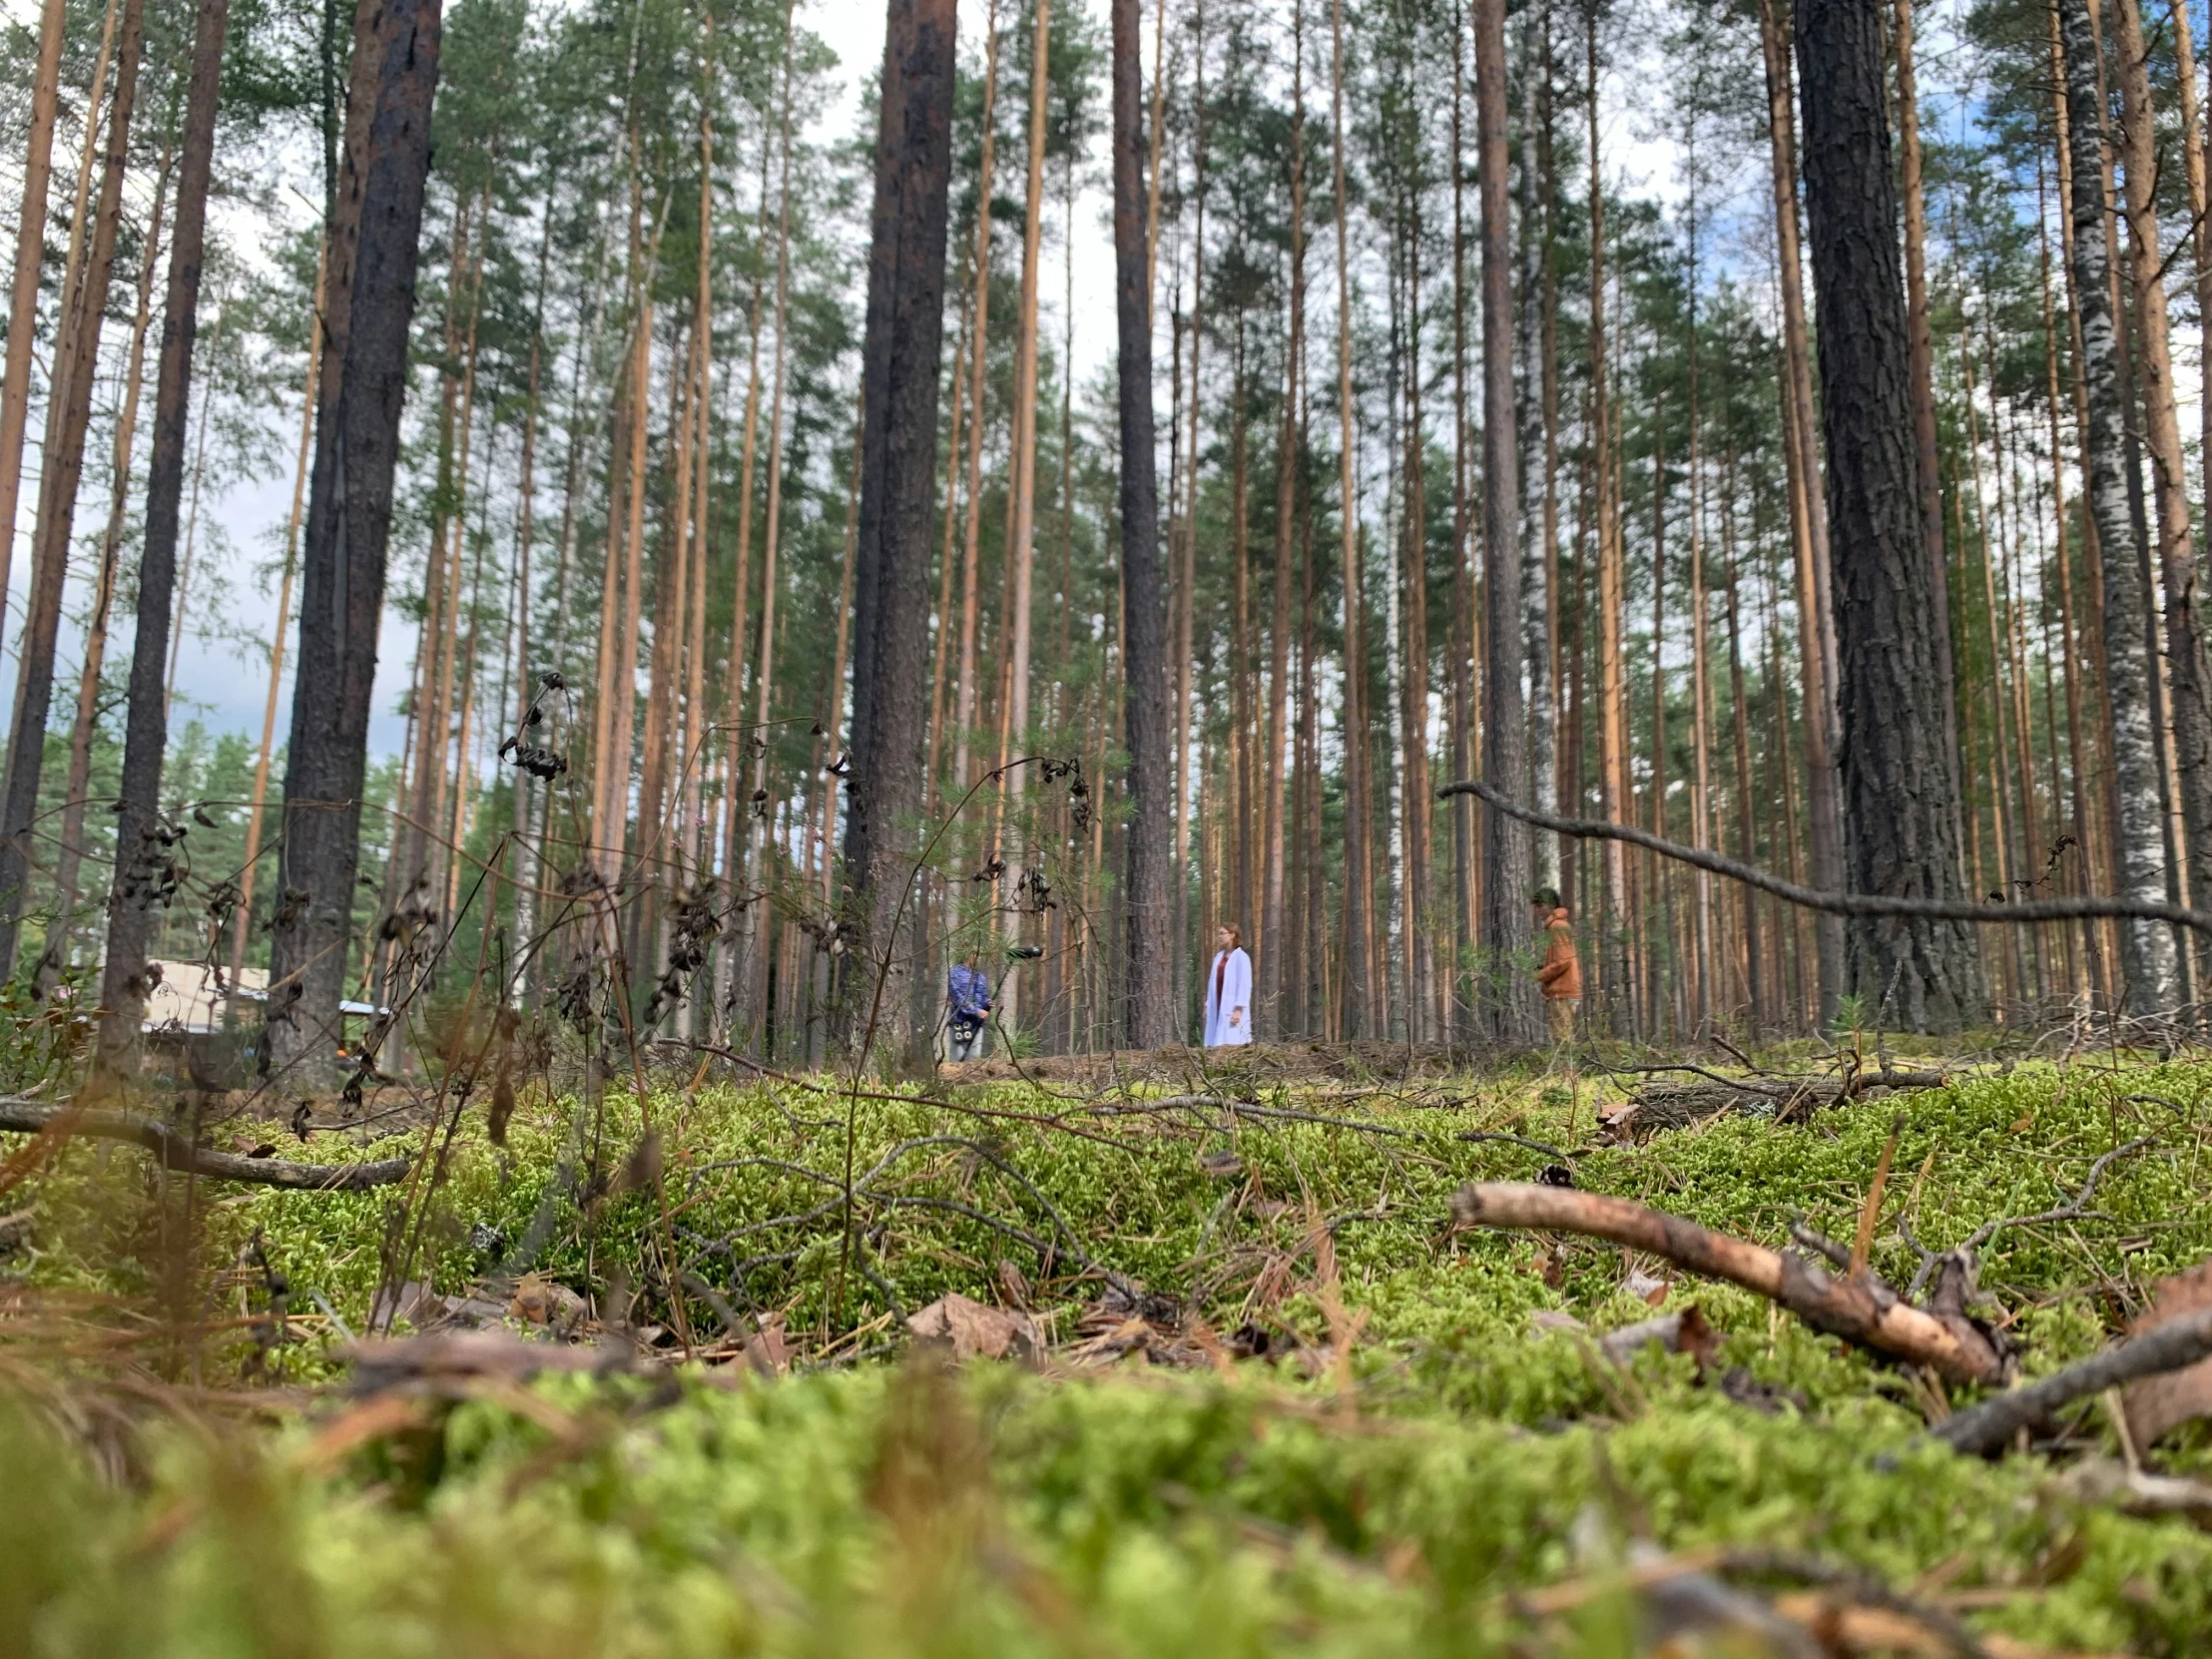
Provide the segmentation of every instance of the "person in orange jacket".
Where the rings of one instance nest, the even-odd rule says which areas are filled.
[[[1531,900],[1535,924],[1545,935],[1546,949],[1536,974],[1544,999],[1548,1032],[1554,1047],[1573,1043],[1576,1014],[1582,994],[1581,972],[1569,915],[1555,887],[1537,888]]]

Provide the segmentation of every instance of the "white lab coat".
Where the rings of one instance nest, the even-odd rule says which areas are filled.
[[[1252,988],[1252,961],[1245,949],[1237,947],[1217,954],[1207,969],[1204,1038],[1206,1046],[1242,1045],[1253,1042],[1251,1002]],[[1236,1011],[1242,1015],[1232,1026],[1229,1015]],[[1218,974],[1222,990],[1217,1001],[1215,986]]]

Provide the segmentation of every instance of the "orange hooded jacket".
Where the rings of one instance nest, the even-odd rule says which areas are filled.
[[[1561,906],[1553,910],[1546,927],[1547,945],[1546,954],[1536,973],[1544,997],[1551,999],[1579,999],[1583,989],[1578,957],[1567,910]]]

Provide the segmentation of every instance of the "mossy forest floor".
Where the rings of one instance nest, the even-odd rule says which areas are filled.
[[[2097,1478],[2122,1451],[2103,1403],[2085,1402],[2038,1448],[1985,1463],[1923,1438],[1940,1388],[1810,1331],[1756,1297],[1593,1242],[1451,1228],[1453,1190],[1563,1165],[1574,1181],[1780,1247],[1794,1218],[1849,1241],[1894,1122],[1903,1121],[1872,1264],[1902,1286],[1916,1263],[1899,1224],[1938,1249],[1990,1218],[2054,1206],[2100,1154],[2142,1135],[2079,1221],[2006,1231],[1984,1255],[1980,1280],[2029,1377],[2096,1350],[2145,1307],[2153,1281],[2212,1256],[2212,1062],[2109,1057],[1975,1069],[1955,1085],[1851,1102],[1784,1124],[1736,1114],[1629,1147],[1597,1144],[1596,1110],[1639,1079],[1513,1070],[1367,1081],[1360,1062],[1317,1082],[1230,1073],[1203,1091],[1247,1110],[1077,1079],[942,1084],[930,1101],[677,1075],[639,1096],[521,1089],[500,1147],[481,1108],[396,1136],[330,1133],[284,1155],[335,1160],[430,1148],[409,1185],[349,1195],[255,1190],[160,1176],[137,1148],[79,1142],[7,1195],[0,1332],[0,1655],[1258,1655],[1763,1653],[2212,1654],[2212,1536],[2185,1518],[2128,1515]],[[367,1329],[380,1283],[422,1324],[519,1305],[587,1345],[595,1371],[425,1380],[365,1392],[339,1331]],[[1909,1600],[1914,1611],[1786,1639],[1696,1618],[1670,1636],[1657,1586],[1692,1573],[1764,1602]],[[903,1319],[948,1292],[1033,1317],[1042,1354],[948,1368],[904,1340]],[[1695,1304],[1722,1336],[1717,1367],[1649,1349],[1619,1368],[1594,1340],[1653,1311]],[[2200,1422],[2155,1448],[2166,1473],[2212,1477],[2212,1438]],[[239,1124],[229,1142],[291,1141],[282,1124]]]

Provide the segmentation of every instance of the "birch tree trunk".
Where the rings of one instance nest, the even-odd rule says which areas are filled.
[[[2103,600],[2106,697],[2117,811],[2113,852],[2121,895],[2157,899],[2165,894],[2163,815],[2152,716],[2150,652],[2141,622],[2146,601],[2124,484],[2124,407],[2103,212],[2101,103],[2098,97],[2095,46],[2085,0],[2056,0],[2063,47],[2073,214],[2071,261],[2081,337],[2080,361],[2089,417],[2081,436],[2087,505],[2096,532]],[[2155,922],[2129,921],[2120,928],[2121,1006],[2139,1012],[2171,1004],[2178,984],[2172,931]]]
[[[2175,782],[2185,830],[2189,901],[2212,892],[2212,691],[2197,608],[2197,574],[2186,465],[2179,422],[2162,268],[2164,257],[2154,194],[2158,164],[2155,118],[2138,0],[2116,0],[2125,172],[2125,198],[2139,354],[2137,384],[2152,467],[2156,530],[2163,587],[2166,656],[2175,757]],[[2194,148],[2184,146],[2187,155],[2202,162]]]

